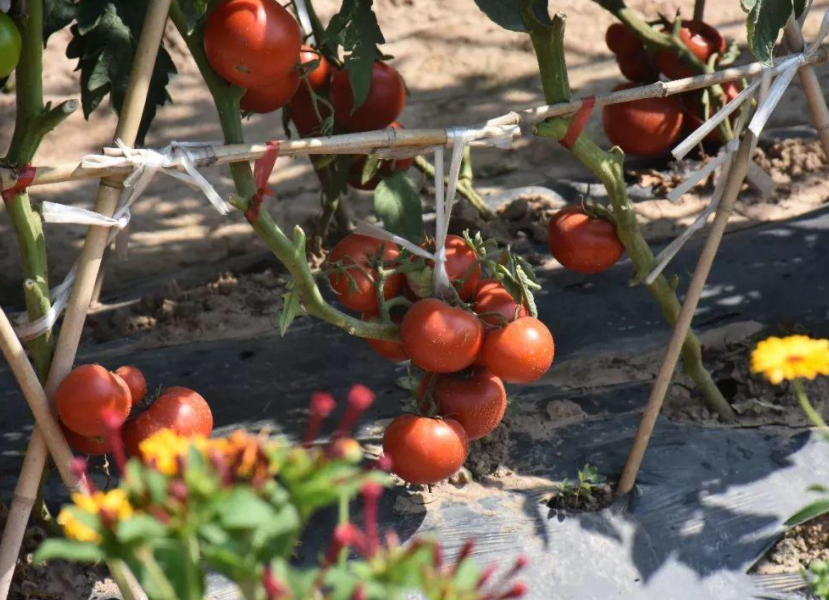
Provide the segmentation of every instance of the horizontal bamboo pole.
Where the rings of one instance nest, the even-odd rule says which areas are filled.
[[[287,156],[330,154],[368,154],[380,149],[412,149],[447,145],[446,129],[415,129],[399,130],[390,128],[385,130],[312,138],[280,140],[280,155]],[[755,76],[768,67],[759,62],[668,82],[658,82],[649,85],[597,95],[594,102],[597,107],[643,99],[669,96]],[[53,166],[40,166],[31,185],[42,185],[87,179],[126,176],[133,170],[131,165],[84,168],[77,163],[66,163]],[[213,146],[189,149],[197,167],[255,160],[263,156],[268,148],[266,144]],[[485,122],[479,128],[515,125],[531,125],[551,117],[572,114],[582,107],[582,99],[537,107],[509,113]],[[13,169],[0,168],[0,190],[12,188],[17,182],[17,174]],[[805,60],[806,65],[824,62],[829,58],[829,49],[825,45]],[[792,55],[775,59],[776,65]],[[181,168],[179,163],[174,163],[174,167]]]

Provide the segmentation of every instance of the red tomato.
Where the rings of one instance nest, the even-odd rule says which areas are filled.
[[[526,316],[527,312],[523,306],[519,306],[513,297],[498,280],[483,280],[479,284],[475,298],[475,312],[480,315],[487,313],[498,313],[503,316],[507,323],[512,321],[519,317]],[[504,320],[493,314],[481,317],[482,322],[496,326],[504,326]]]
[[[661,155],[666,152],[674,145],[681,135],[683,122],[682,104],[674,97],[644,99],[622,103],[603,106],[603,125],[605,132],[611,143],[620,147],[626,154],[649,157]],[[615,87],[614,91],[635,87],[635,83],[625,83]]]
[[[240,108],[245,111],[262,114],[272,112],[289,103],[297,92],[301,81],[297,69],[293,69],[285,75],[277,79],[273,83],[263,87],[249,88],[240,101]]]
[[[632,54],[644,49],[643,43],[622,23],[614,23],[607,28],[605,39],[607,47],[616,55],[625,55]]]
[[[480,279],[481,269],[476,252],[466,243],[462,237],[455,235],[448,235],[445,242],[446,254],[446,271],[449,278],[457,290],[459,297],[463,300],[469,300],[476,292]],[[424,245],[431,251],[435,250],[434,242]],[[431,267],[435,264],[431,261],[426,261]]]
[[[126,383],[129,388],[133,405],[137,404],[142,401],[146,394],[147,390],[147,382],[142,372],[135,367],[129,366],[123,366],[116,369],[115,374],[119,376]]]
[[[307,89],[300,85],[299,89],[290,101],[289,106],[291,119],[296,127],[300,136],[305,137],[313,133],[318,133],[322,120],[317,117],[317,113],[314,109],[313,101]],[[330,114],[330,109],[321,102],[317,104],[317,109],[322,119],[326,119]]]
[[[393,341],[364,338],[366,342],[373,351],[379,355],[392,361],[397,362],[408,360],[408,356],[402,343]],[[363,321],[374,322],[380,322],[379,316],[370,314],[364,314],[360,317]],[[403,319],[392,316],[392,321],[398,323]]]
[[[401,77],[394,68],[384,62],[376,62],[373,67],[371,83],[368,94],[364,102],[355,110],[353,94],[347,70],[338,71],[333,75],[330,96],[330,100],[334,108],[335,119],[344,129],[354,132],[372,131],[382,129],[392,124],[402,112],[405,105],[406,97],[405,86]]]
[[[467,372],[453,374],[427,375],[422,381],[418,391],[421,408],[428,410],[431,406],[425,397],[430,381],[430,376],[434,378],[431,397],[435,404],[439,415],[457,420],[461,424],[470,440],[482,438],[494,430],[502,420],[506,409],[507,401],[506,392],[502,381],[486,369],[480,369],[471,373]]]
[[[319,91],[327,85],[330,79],[332,69],[330,64],[326,58],[317,50],[304,44],[298,58],[303,66],[314,61],[319,61],[316,67],[311,71],[307,75],[308,82],[315,91]]]
[[[685,113],[685,128],[688,133],[695,131],[703,124],[705,113],[699,94],[689,93],[681,95],[686,108]],[[723,91],[725,96],[724,102],[728,103],[738,96],[741,90],[739,83],[734,82],[727,82],[722,84]],[[721,143],[720,132],[716,128],[704,138],[704,142],[715,143]],[[737,113],[733,113],[730,119],[733,123]],[[715,112],[713,106],[709,116]]]
[[[683,20],[679,35],[680,39],[691,51],[696,57],[706,64],[712,55],[716,53],[722,56],[726,49],[726,41],[717,29],[704,22],[696,20]],[[693,71],[683,64],[676,53],[666,50],[660,50],[656,52],[656,64],[661,72],[671,79],[680,79],[694,75]]]
[[[124,428],[124,440],[127,453],[131,456],[138,456],[140,443],[160,430],[167,428],[182,436],[200,435],[207,437],[213,432],[213,417],[209,406],[203,397],[193,390],[182,387],[172,387],[165,390],[146,411],[127,422]]]
[[[103,414],[107,410],[120,419],[119,425],[127,420],[132,404],[132,400],[129,387],[119,376],[96,364],[78,366],[64,378],[55,393],[55,405],[61,421],[68,429],[83,436],[103,436],[108,430],[103,418]]]
[[[528,383],[539,379],[551,366],[554,356],[554,340],[547,327],[537,319],[529,316],[518,319],[505,327],[488,333],[484,343],[484,359],[489,370],[504,381],[511,383]]]
[[[438,373],[447,373],[461,370],[471,365],[479,351],[483,336],[483,327],[475,315],[462,309],[453,307],[437,299],[428,298],[416,301],[403,318],[401,329],[401,336],[406,352],[416,365],[428,371]]]
[[[381,161],[376,175],[371,179],[365,183],[362,182],[362,175],[367,159],[366,155],[359,155],[354,160],[351,165],[348,183],[353,188],[366,191],[374,190],[380,182],[381,178],[390,176],[397,171],[407,171],[413,164],[415,158],[408,158],[393,160],[390,159]],[[403,129],[402,125],[395,121],[389,126],[397,129]]]
[[[208,16],[204,28],[204,48],[209,63],[218,74],[229,82],[245,88],[262,87],[285,75],[295,66],[301,45],[301,32],[298,24],[288,11],[275,0],[219,0]]]
[[[329,267],[338,262],[343,263],[345,270],[329,274],[329,280],[338,297],[339,302],[346,307],[356,311],[374,313],[378,310],[376,291],[374,283],[363,270],[367,271],[373,278],[377,278],[377,271],[371,265],[380,254],[383,261],[390,263],[396,260],[400,253],[396,244],[357,234],[350,234],[341,240],[330,252],[327,261]],[[388,299],[400,294],[406,278],[401,274],[394,274],[387,279],[384,288],[384,296]]]
[[[70,447],[77,452],[92,456],[101,456],[112,452],[112,447],[104,437],[100,436],[89,437],[80,435],[70,430],[66,426],[62,425],[63,432]]]
[[[384,454],[391,458],[393,472],[406,481],[413,484],[432,484],[448,478],[460,469],[466,459],[468,452],[468,438],[462,426],[452,418],[436,419],[409,414],[405,414],[394,419],[386,428],[383,439]]]
[[[641,48],[629,54],[620,54],[616,58],[620,71],[624,77],[631,81],[638,82],[651,82],[657,79],[658,73],[652,64],[650,56],[643,48]]]
[[[548,246],[553,257],[566,268],[577,272],[595,274],[609,269],[623,255],[624,247],[619,239],[614,225],[609,220],[589,217],[580,206],[571,206],[558,211],[551,220],[548,226]]]

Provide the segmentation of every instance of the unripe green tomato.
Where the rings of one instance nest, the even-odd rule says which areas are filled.
[[[20,57],[21,45],[21,39],[20,34],[14,22],[7,14],[0,12],[0,79],[4,78],[11,74],[16,67]]]

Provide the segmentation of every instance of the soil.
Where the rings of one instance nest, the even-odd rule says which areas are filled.
[[[578,493],[564,493],[560,490],[552,495],[547,504],[550,508],[570,513],[589,512],[597,512],[611,505],[613,501],[613,487],[611,484],[603,483],[592,486],[589,492],[581,491]]]
[[[829,560],[829,514],[790,529],[785,533],[753,571],[760,574],[797,573],[802,568],[807,568],[813,560]]]

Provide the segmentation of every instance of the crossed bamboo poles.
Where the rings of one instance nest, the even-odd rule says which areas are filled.
[[[23,465],[0,547],[0,598],[6,598],[47,454],[51,453],[65,484],[72,491],[79,483],[69,467],[72,454],[48,403],[60,381],[71,371],[108,236],[108,228],[92,226],[87,234],[45,390],[41,385],[4,312],[0,308],[0,348],[17,379],[37,422]],[[725,191],[693,276],[631,449],[617,492],[621,496],[632,489],[700,297],[750,162],[754,138],[750,131],[745,134],[728,174]],[[134,143],[171,0],[150,0],[115,137],[131,147]],[[383,148],[420,148],[447,144],[446,130],[407,130],[371,132],[282,142],[281,155],[367,153]],[[91,169],[71,164],[39,168],[31,186],[90,178],[101,178],[94,210],[112,217],[120,197],[123,178],[133,170],[132,165]],[[759,74],[765,67],[758,62],[745,66],[670,82],[662,82],[596,97],[599,106],[645,98],[666,96]],[[811,64],[827,61],[827,50],[822,47],[798,70],[810,110],[827,158],[829,154],[829,113]],[[491,127],[511,125],[532,125],[550,117],[573,114],[583,105],[581,99],[508,114],[485,123]],[[196,165],[249,161],[261,157],[267,149],[262,144],[209,147],[206,156],[194,155]],[[135,600],[146,597],[124,563],[110,562],[110,568],[126,600]],[[803,48],[803,38],[798,23],[791,18],[785,31],[792,48]],[[17,172],[0,168],[0,190],[13,188],[17,181]]]

